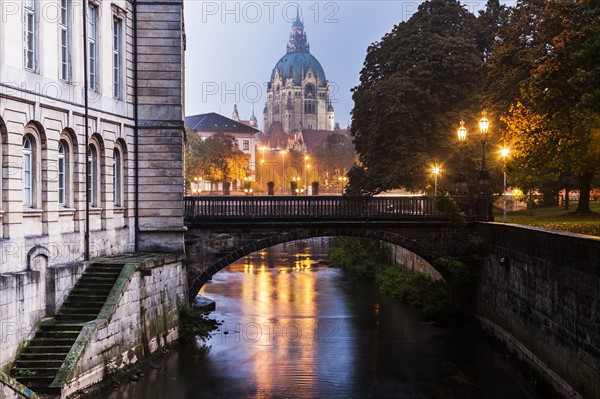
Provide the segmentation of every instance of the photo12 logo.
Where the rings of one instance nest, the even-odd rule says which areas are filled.
[[[292,24],[298,16],[303,20],[310,20],[315,23],[338,23],[339,9],[340,11],[339,3],[335,2],[280,2],[272,1],[258,2],[222,1],[220,2],[202,2],[202,22],[205,23],[216,20],[222,23],[234,22],[235,23],[255,23],[264,22],[273,23],[280,19]]]
[[[265,322],[261,324],[255,322],[245,323],[222,323],[219,329],[222,343],[230,342],[241,343],[239,342],[256,343],[276,343],[282,340],[289,343],[305,342],[308,341],[326,343],[334,343],[338,341],[336,337],[339,332],[339,324],[329,321],[325,322],[319,321],[311,325],[299,322],[290,322],[280,323],[276,322]]]
[[[233,82],[202,82],[200,89],[201,98],[203,103],[208,103],[216,98],[219,102],[224,104],[231,100],[237,104],[242,102],[254,104],[260,103],[266,100],[269,82],[260,83],[256,82],[241,82],[235,81]],[[336,82],[328,81],[329,89],[329,100],[333,105],[339,102],[337,95],[341,89]]]

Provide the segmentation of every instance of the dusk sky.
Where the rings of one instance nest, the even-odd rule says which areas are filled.
[[[319,60],[331,85],[331,97],[335,111],[335,119],[343,128],[348,126],[353,105],[350,89],[359,83],[359,74],[365,58],[367,47],[392,29],[394,25],[409,18],[416,10],[421,1],[306,1],[292,2],[270,1],[209,1],[185,0],[185,26],[187,38],[186,63],[186,115],[214,112],[230,117],[236,103],[242,119],[249,119],[252,114],[252,104],[262,130],[262,112],[266,99],[266,84],[277,61],[285,54],[291,28],[298,8],[305,27],[311,53]],[[467,0],[462,3],[473,12],[484,7],[487,0]]]

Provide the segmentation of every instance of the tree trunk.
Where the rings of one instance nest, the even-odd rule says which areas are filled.
[[[585,213],[590,213],[590,199],[591,183],[593,175],[593,172],[587,172],[577,177],[579,189],[579,202],[577,207],[576,212]]]

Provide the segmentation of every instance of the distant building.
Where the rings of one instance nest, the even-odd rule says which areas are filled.
[[[234,109],[232,113],[232,117],[231,119],[235,121],[240,122],[245,125],[254,128],[254,129],[258,129],[256,116],[254,114],[254,109],[252,115],[249,120],[241,120],[239,116],[239,111],[238,113],[237,105],[234,105]]]
[[[330,87],[323,68],[317,59],[310,53],[306,35],[302,21],[297,17],[292,27],[286,54],[276,64],[271,74],[267,89],[267,101],[263,113],[264,122],[263,129],[268,134],[273,124],[280,123],[285,134],[292,134],[303,129],[327,130],[331,132],[334,128],[334,110],[330,100]],[[275,129],[279,132],[279,126]]]
[[[244,123],[239,120],[239,115],[237,111],[237,107],[234,107],[233,117],[238,120],[231,119],[213,112],[189,116],[185,118],[186,127],[199,135],[204,140],[218,133],[223,133],[233,135],[236,140],[238,148],[250,156],[250,167],[249,176],[255,175],[255,166],[256,158],[255,156],[256,136],[259,130]]]

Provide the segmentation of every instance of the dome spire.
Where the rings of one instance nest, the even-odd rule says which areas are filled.
[[[298,51],[309,52],[309,45],[307,41],[306,33],[304,33],[304,26],[300,18],[300,12],[298,6],[296,19],[292,26],[292,31],[290,35],[289,42],[287,46],[287,53]]]
[[[299,7],[297,7],[297,14],[295,22],[294,21],[293,27],[298,27],[303,28],[304,26],[300,18],[300,14]]]

